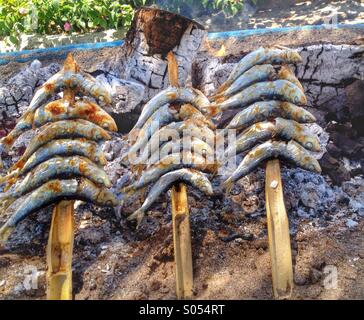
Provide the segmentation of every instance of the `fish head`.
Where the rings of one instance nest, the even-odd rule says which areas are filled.
[[[311,123],[316,122],[316,119],[314,115],[307,111],[308,110],[303,109],[303,111],[302,120],[306,123]]]
[[[313,135],[308,135],[304,140],[304,147],[309,150],[317,152],[320,152],[321,150],[320,143],[317,137]]]
[[[293,94],[293,100],[295,104],[300,105],[306,105],[307,103],[307,99],[304,93],[303,93],[299,90],[295,90]]]
[[[119,202],[113,193],[107,189],[103,188],[100,192],[98,196],[98,201],[101,203],[111,207],[115,207],[119,205]]]
[[[286,49],[288,50],[283,50],[283,54],[285,55],[286,60],[292,63],[298,63],[302,62],[302,58],[298,52],[294,50],[292,50]]]
[[[211,184],[205,175],[201,174],[199,174],[194,176],[195,183],[201,191],[207,195],[212,196],[214,193],[213,189]]]
[[[316,159],[311,157],[312,156],[304,156],[302,164],[303,164],[303,168],[310,171],[315,172],[320,174],[322,171],[321,167],[319,163]]]

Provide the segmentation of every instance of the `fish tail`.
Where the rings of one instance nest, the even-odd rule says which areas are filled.
[[[127,196],[131,196],[136,193],[137,190],[132,187],[134,186],[130,185],[120,189],[121,190],[119,191]]]
[[[21,170],[16,170],[4,176],[0,177],[0,185],[6,183],[6,182],[13,184],[19,175],[20,174],[19,171]],[[14,180],[13,182],[9,182],[9,180]]]
[[[138,229],[144,217],[145,213],[141,208],[137,210],[126,219],[129,221],[136,220],[137,224],[136,229]]]
[[[225,101],[227,98],[224,93],[219,94],[215,95],[212,97],[214,102],[217,103]]]
[[[6,224],[4,224],[0,229],[0,245],[4,245],[7,241],[10,235],[14,229],[14,227],[11,227]]]
[[[226,195],[228,195],[231,191],[233,186],[233,182],[231,178],[228,178],[223,184],[224,186]]]
[[[229,80],[225,81],[218,89],[217,88],[216,95],[218,94],[222,94],[230,85],[231,84]]]

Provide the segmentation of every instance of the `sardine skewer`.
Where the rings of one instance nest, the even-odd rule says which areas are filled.
[[[301,146],[292,140],[287,143],[280,141],[268,141],[254,148],[247,154],[234,172],[224,183],[224,184],[229,191],[233,183],[251,172],[263,161],[270,158],[282,157],[294,163],[298,166],[306,170],[321,173],[321,168],[317,160],[312,156]]]
[[[256,83],[243,90],[239,93],[220,103],[216,103],[210,106],[218,111],[224,111],[229,109],[240,108],[244,107],[252,103],[265,99],[279,98],[281,100],[289,102],[300,105],[306,105],[307,101],[306,97],[302,91],[297,86],[290,82],[286,80],[275,80],[277,81],[266,82],[262,82]]]
[[[108,188],[111,187],[111,183],[104,170],[95,165],[93,162],[86,158],[81,156],[72,156],[63,158],[59,157],[52,158],[38,165],[35,169],[28,173],[22,181],[12,186],[7,192],[0,195],[0,210],[5,210],[13,202],[18,198],[32,191],[48,181],[56,178],[74,176],[84,177],[99,185],[103,185]]]
[[[234,148],[236,153],[237,154],[241,153],[254,146],[259,142],[274,138],[281,138],[288,141],[290,140],[294,140],[308,150],[318,152],[321,150],[319,141],[317,137],[309,132],[304,126],[292,120],[287,120],[278,117],[271,121],[266,121],[257,123],[246,129],[242,134],[238,136],[234,146],[229,147],[225,152],[225,158],[227,158],[231,153]]]
[[[291,49],[265,48],[260,48],[243,57],[234,67],[228,78],[220,87],[217,91],[217,94],[224,92],[239,76],[252,67],[256,65],[267,63],[273,64],[278,63],[286,63],[288,64],[301,62],[302,58],[297,51]]]
[[[255,123],[274,117],[280,117],[288,119],[294,120],[300,123],[312,123],[316,121],[316,118],[309,112],[303,108],[288,102],[275,100],[269,101],[263,101],[257,102],[237,113],[227,126],[226,125],[225,129],[244,129],[249,126]]]
[[[51,204],[56,202],[61,199],[72,199],[85,200],[101,206],[117,206],[118,202],[113,193],[105,188],[97,186],[92,182],[84,178],[79,179],[61,180],[52,180],[43,185],[30,194],[24,202],[18,207],[16,211],[0,229],[0,243],[4,243],[7,239],[12,231],[20,221],[27,217],[31,213]]]
[[[184,168],[176,171],[169,172],[160,177],[159,179],[153,186],[143,204],[141,208],[136,211],[128,217],[128,221],[129,220],[137,219],[137,225],[139,226],[147,210],[150,208],[160,195],[170,188],[170,186],[176,182],[183,182],[188,183],[199,190],[205,194],[209,196],[213,195],[213,189],[211,183],[207,177],[202,173],[198,171]]]

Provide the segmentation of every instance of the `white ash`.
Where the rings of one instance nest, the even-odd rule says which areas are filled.
[[[129,112],[133,110],[142,102],[144,94],[145,88],[143,85],[134,81],[129,81],[120,79],[111,75],[100,74],[102,75],[97,76],[96,80],[103,84],[107,88],[109,92],[111,92],[113,103],[112,107],[112,111],[116,113],[124,113]]]
[[[42,67],[41,61],[35,60],[18,73],[3,83],[1,83],[0,90],[0,121],[4,119],[4,116],[11,119],[20,116],[26,108],[31,100],[37,88],[39,88],[43,83],[60,70],[60,64],[54,63],[44,67]]]

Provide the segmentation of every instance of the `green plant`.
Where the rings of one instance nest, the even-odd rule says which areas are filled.
[[[130,4],[125,4],[125,1],[107,0],[35,0],[31,1],[13,0],[0,0],[0,37],[6,37],[12,42],[16,44],[21,33],[55,34],[71,30],[76,32],[97,31],[113,28],[118,28],[130,26],[134,11]]]

